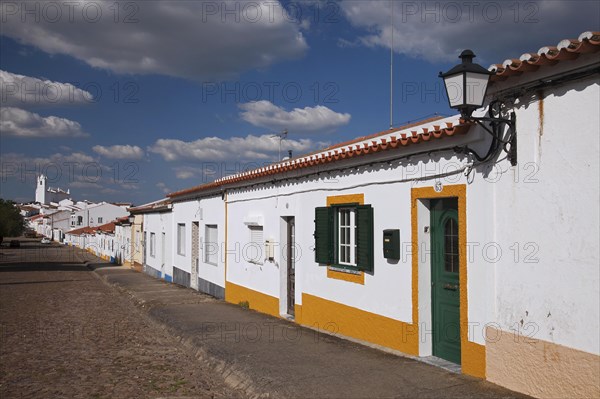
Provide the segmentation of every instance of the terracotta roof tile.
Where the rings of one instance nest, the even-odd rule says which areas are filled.
[[[84,227],[72,230],[66,233],[67,234],[72,235],[76,235],[78,236],[84,234],[92,234],[94,233],[94,229],[88,226],[87,226],[85,227]]]
[[[173,198],[241,182],[269,176],[285,172],[326,164],[348,158],[358,157],[379,152],[403,148],[421,143],[465,133],[469,130],[470,125],[454,116],[454,121],[446,121],[443,127],[441,124],[429,125],[421,123],[420,130],[410,130],[410,135],[400,132],[405,131],[401,128],[378,133],[329,147],[319,152],[249,171],[218,179],[213,182],[168,194],[168,197]],[[441,121],[441,117],[434,120]],[[416,127],[413,123],[410,127]]]
[[[113,233],[115,230],[115,224],[114,222],[110,222],[105,224],[104,224],[95,228],[95,230],[108,233]]]
[[[150,203],[141,205],[136,207],[132,207],[128,208],[128,211],[134,214],[138,214],[152,212],[156,212],[165,210],[169,209],[171,202],[169,199],[164,199],[156,201]]]
[[[491,81],[496,81],[503,80],[509,77],[521,75],[522,73],[536,71],[540,66],[547,65],[553,65],[559,62],[578,58],[581,54],[592,53],[600,51],[600,32],[592,32],[588,31],[583,33],[576,39],[565,39],[559,42],[557,46],[545,46],[539,49],[537,53],[525,53],[518,59],[510,59],[506,60],[501,64],[493,64],[488,69],[496,74],[491,77]]]

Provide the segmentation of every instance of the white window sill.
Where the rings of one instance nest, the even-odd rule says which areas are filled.
[[[357,270],[354,270],[346,268],[333,266],[328,266],[328,269],[332,271],[341,272],[350,274],[359,275],[361,274],[361,271]],[[352,265],[347,265],[350,266]]]

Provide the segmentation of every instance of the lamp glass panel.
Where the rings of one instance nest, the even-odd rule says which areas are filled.
[[[466,103],[469,105],[473,105],[479,107],[483,105],[484,98],[489,79],[489,75],[485,74],[475,73],[471,72],[467,72],[466,77],[466,97],[467,95]]]
[[[459,74],[448,76],[444,78],[445,85],[451,109],[452,108],[459,106],[463,104],[463,74],[459,72]]]

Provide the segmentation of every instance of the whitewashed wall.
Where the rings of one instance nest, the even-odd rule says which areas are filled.
[[[225,287],[225,279],[224,256],[222,249],[225,241],[225,205],[223,200],[220,195],[212,197],[197,199],[181,202],[177,202],[173,204],[173,262],[176,267],[191,274],[192,258],[192,222],[199,222],[199,262],[198,277],[211,283],[223,288]],[[205,263],[204,249],[205,229],[206,225],[217,225],[218,232],[219,252],[217,265]],[[177,252],[177,226],[180,222],[185,224],[185,254],[180,256]]]
[[[296,304],[302,304],[301,294],[305,293],[412,324],[412,257],[410,251],[411,239],[411,187],[432,186],[435,181],[417,183],[368,184],[368,182],[389,182],[397,179],[414,178],[455,169],[465,161],[452,156],[449,160],[439,159],[437,163],[419,162],[408,169],[394,167],[387,169],[369,169],[361,172],[338,174],[326,179],[305,181],[301,184],[292,183],[283,187],[257,190],[229,195],[229,252],[237,242],[242,249],[249,239],[249,231],[243,222],[246,217],[258,216],[264,219],[264,239],[274,238],[279,242],[280,232],[280,218],[284,216],[296,216],[296,242],[300,250],[296,262]],[[361,285],[335,279],[327,278],[327,268],[314,262],[314,212],[316,207],[326,206],[327,196],[364,193],[365,204],[370,204],[374,209],[374,257],[375,269],[373,274],[365,274],[365,284]],[[278,267],[286,267],[279,250],[276,263],[265,262],[261,267],[244,260],[243,251],[240,257],[228,257],[228,281],[238,284],[275,297],[280,297],[281,274]],[[493,282],[493,269],[470,265],[469,292],[479,293],[478,306],[469,306],[469,320],[490,320],[493,315]],[[468,214],[477,216],[467,218],[468,241],[474,233],[485,236],[492,223],[491,214],[485,212],[491,185],[476,177],[476,183],[467,186]],[[389,261],[383,257],[383,229],[400,229],[401,243],[401,259],[397,262]],[[467,184],[467,178],[462,174],[440,180],[444,184]],[[483,343],[482,326],[471,339],[476,342]],[[310,191],[296,194],[286,195],[298,191]],[[474,134],[476,141],[481,136]],[[248,200],[268,196],[264,199]],[[356,185],[364,187],[348,188]]]
[[[200,258],[199,277],[220,287],[225,288],[224,248],[225,238],[225,205],[224,200],[219,196],[206,198],[201,199],[200,204],[202,211],[202,220],[200,220]],[[219,249],[217,265],[213,265],[205,262],[205,248],[204,244],[206,236],[206,225],[217,225],[218,241]]]
[[[502,167],[504,173],[498,183],[494,185],[495,206],[489,210],[494,214],[496,223],[494,233],[505,252],[495,266],[496,320],[503,330],[520,329],[524,335],[534,333],[537,338],[595,354],[600,354],[598,335],[600,307],[598,299],[600,295],[599,214],[599,160],[600,116],[599,112],[600,80],[597,76],[544,91],[541,110],[539,98],[523,105],[518,109],[519,165],[515,168]],[[509,247],[518,243],[519,253]]]
[[[518,165],[513,167],[504,159],[494,169],[478,168],[468,178],[462,174],[441,179],[442,184],[467,184],[468,298],[469,340],[485,345],[484,328],[491,323],[509,331],[522,320],[536,327],[535,338],[598,354],[599,307],[598,303],[600,280],[599,276],[598,163],[600,118],[598,113],[599,85],[597,77],[546,90],[542,116],[537,98],[517,105]],[[404,252],[411,240],[410,187],[432,187],[435,181],[378,185],[368,183],[443,172],[463,163],[464,159],[416,158],[410,166],[321,176],[301,183],[270,184],[229,194],[229,252],[249,241],[249,231],[242,221],[249,216],[264,219],[264,238],[280,238],[280,217],[296,216],[296,239],[303,252],[296,266],[296,303],[300,304],[303,292],[405,322],[412,322],[411,279],[411,258]],[[314,263],[314,207],[325,206],[328,195],[365,193],[365,203],[374,207],[375,247],[375,274],[365,276],[365,286],[327,278],[325,268]],[[280,298],[280,261],[257,266],[245,260],[242,252],[239,256],[228,256],[228,281]],[[400,228],[403,258],[397,264],[389,263],[382,256],[382,229]],[[468,137],[477,139],[481,129],[473,128]],[[451,145],[461,138],[440,140],[443,145]],[[479,153],[484,153],[485,147],[478,144]]]
[[[173,233],[172,237],[173,259],[173,265],[178,268],[188,273],[191,273],[192,258],[192,237],[191,224],[195,221],[199,221],[201,211],[199,202],[195,200],[194,201],[177,203],[173,204],[172,212],[173,216],[173,224],[172,229]],[[178,253],[177,240],[177,225],[181,223],[185,224],[185,250],[183,255]]]
[[[143,227],[146,234],[146,240],[145,249],[146,253],[145,260],[147,265],[161,273],[161,277],[168,280],[172,279],[173,273],[173,254],[174,248],[172,247],[173,235],[172,225],[173,217],[171,212],[144,213],[144,222]],[[155,251],[154,256],[151,255],[150,248],[151,233],[155,233]],[[165,232],[165,252],[163,257],[161,241],[161,234]]]

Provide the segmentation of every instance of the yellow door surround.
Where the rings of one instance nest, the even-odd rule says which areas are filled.
[[[419,323],[418,310],[418,276],[419,254],[417,200],[454,197],[458,199],[459,237],[459,294],[460,302],[461,366],[463,373],[485,379],[486,373],[486,363],[485,346],[469,341],[468,336],[467,257],[467,231],[466,196],[466,184],[444,186],[439,193],[433,187],[411,188],[411,195],[412,265],[412,315],[414,327],[418,330]]]

